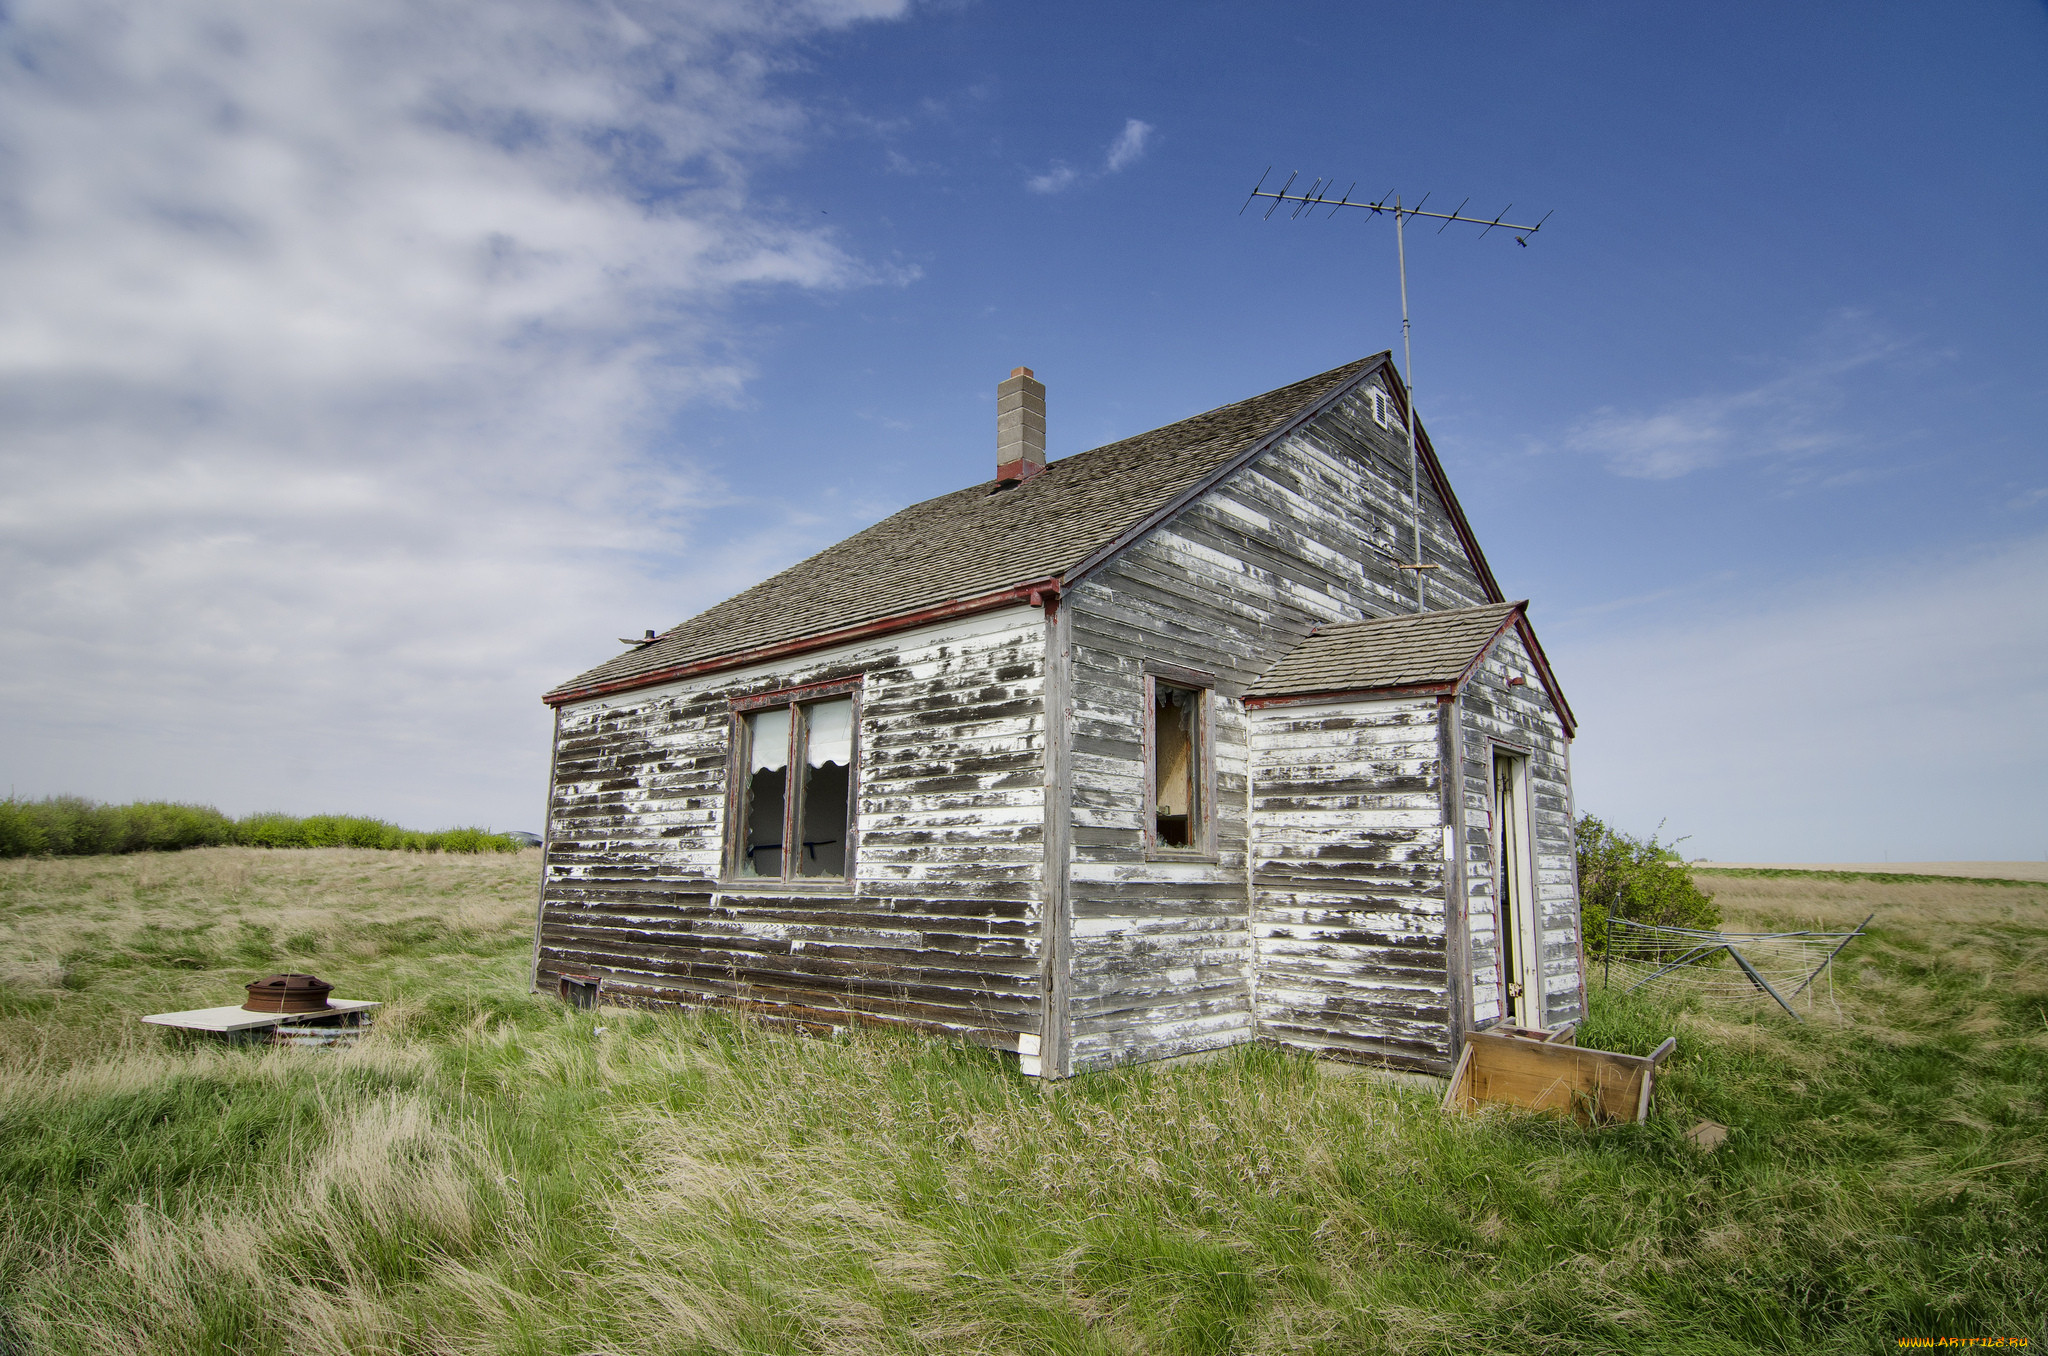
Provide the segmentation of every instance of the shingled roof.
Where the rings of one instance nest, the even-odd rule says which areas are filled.
[[[1177,502],[1242,456],[1255,452],[1319,412],[1389,360],[1385,352],[1134,437],[1048,463],[1043,473],[1001,491],[993,480],[913,505],[548,692],[550,703],[637,686],[705,667],[724,656],[747,653],[1064,576]]]
[[[1490,642],[1526,603],[1516,602],[1399,616],[1321,627],[1276,664],[1247,691],[1249,698],[1458,684]]]
[[[1267,671],[1245,694],[1248,701],[1373,692],[1453,692],[1462,686],[1494,639],[1511,625],[1519,626],[1538,679],[1549,694],[1569,736],[1576,724],[1526,618],[1527,601],[1486,604],[1468,608],[1397,616],[1320,627]]]

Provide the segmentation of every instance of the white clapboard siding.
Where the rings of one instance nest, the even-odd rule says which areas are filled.
[[[881,1019],[952,1031],[1007,1048],[1035,1042],[1042,1025],[1043,955],[1041,932],[1045,793],[1042,613],[1020,608],[875,639],[870,643],[568,707],[562,712],[536,981],[547,988],[561,975],[600,979],[607,998],[624,1001],[733,1004],[817,1028]],[[824,894],[721,882],[730,703],[734,696],[862,675],[856,879]]]
[[[1575,814],[1569,780],[1568,744],[1561,720],[1534,674],[1533,662],[1520,635],[1513,628],[1496,640],[1458,700],[1465,764],[1465,854],[1475,1023],[1503,1015],[1505,998],[1499,941],[1501,925],[1493,845],[1492,741],[1498,739],[1520,750],[1527,750],[1543,985],[1543,1023],[1552,1026],[1585,1016],[1576,870]],[[1511,686],[1511,675],[1521,675],[1528,681]]]
[[[1258,1030],[1270,1039],[1340,1058],[1440,1070],[1450,1058],[1446,944],[1447,907],[1438,703],[1432,698],[1271,706],[1253,712],[1254,798]]]
[[[1441,1059],[1443,1037],[1441,807],[1435,711],[1403,709],[1392,723],[1355,730],[1358,747],[1334,759],[1326,732],[1310,723],[1284,729],[1247,721],[1242,691],[1320,623],[1358,620],[1409,610],[1412,584],[1391,562],[1408,558],[1408,462],[1398,431],[1377,427],[1364,400],[1351,396],[1248,464],[1130,547],[1069,595],[1073,636],[1070,907],[1073,919],[1070,1007],[1072,1069],[1187,1053],[1267,1034],[1294,1041],[1296,1033],[1265,1028],[1263,974],[1255,978],[1248,854],[1262,875],[1283,861],[1310,891],[1370,886],[1390,898],[1434,900],[1436,997],[1391,1004],[1385,1041],[1370,1052],[1345,1035],[1327,1042],[1347,1055],[1426,1064]],[[1202,865],[1144,862],[1143,677],[1148,660],[1215,674],[1217,858]],[[1487,597],[1445,505],[1425,486],[1422,516],[1434,607],[1472,606]],[[1269,737],[1288,780],[1256,791],[1257,842],[1248,842],[1245,799],[1254,742]]]

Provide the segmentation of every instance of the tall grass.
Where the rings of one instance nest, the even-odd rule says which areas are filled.
[[[173,802],[140,802],[117,806],[68,795],[29,800],[12,797],[0,801],[0,858],[46,855],[73,856],[183,850],[197,847],[235,845],[278,848],[354,847],[422,852],[517,852],[519,845],[508,837],[469,827],[421,833],[367,817],[323,815],[300,818],[267,811],[232,820],[213,807]]]
[[[286,855],[213,848],[174,857],[15,862],[1,866],[0,1012],[0,1296],[9,1342],[35,1352],[610,1353],[1869,1352],[1908,1336],[2039,1336],[2047,1274],[2048,890],[1727,882],[1719,899],[1732,924],[1879,920],[1838,977],[1841,1009],[1800,1027],[1764,1011],[1595,994],[1586,1042],[1641,1053],[1674,1031],[1681,1040],[1646,1125],[1595,1131],[1527,1114],[1445,1117],[1433,1096],[1263,1048],[1040,1086],[988,1051],[882,1031],[818,1041],[714,1016],[571,1010],[524,993],[535,856],[436,859],[340,850]],[[134,1023],[135,1012],[224,1001],[257,958],[311,969],[388,1005],[371,1039],[349,1052],[264,1051],[176,1041]],[[1682,1132],[1706,1116],[1733,1128],[1721,1149],[1701,1154]]]

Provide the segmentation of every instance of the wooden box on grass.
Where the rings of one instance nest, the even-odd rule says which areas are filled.
[[[1554,1039],[1536,1039],[1529,1035],[1476,1032],[1468,1035],[1444,1102],[1446,1110],[1468,1111],[1485,1104],[1511,1105],[1539,1111],[1564,1110],[1586,1125],[1644,1121],[1658,1066],[1676,1046],[1675,1038],[1668,1039],[1649,1057],[1580,1048],[1565,1042],[1573,1035],[1569,1027]]]

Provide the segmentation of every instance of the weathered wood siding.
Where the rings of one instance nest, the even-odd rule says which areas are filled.
[[[1071,591],[1073,842],[1069,867],[1073,954],[1070,1003],[1072,1070],[1198,1051],[1247,1039],[1252,1033],[1252,962],[1245,812],[1250,750],[1242,691],[1320,622],[1359,620],[1411,610],[1413,582],[1393,562],[1409,559],[1408,459],[1402,430],[1375,424],[1367,402],[1355,394],[1270,449],[1129,547]],[[1217,854],[1210,862],[1146,861],[1143,849],[1143,677],[1148,660],[1214,674]],[[1423,479],[1423,528],[1432,608],[1468,606],[1487,600],[1474,564],[1466,555],[1446,508]]]
[[[1451,1059],[1446,956],[1447,884],[1438,701],[1432,698],[1265,707],[1252,712],[1254,770],[1253,820],[1258,1032],[1266,1038],[1350,1059],[1444,1071]]]
[[[1568,749],[1562,723],[1535,677],[1529,654],[1519,634],[1512,628],[1494,643],[1458,700],[1465,764],[1463,829],[1475,1025],[1503,1017],[1507,977],[1502,972],[1499,939],[1502,925],[1493,835],[1493,750],[1497,741],[1528,755],[1531,827],[1543,993],[1543,1025],[1554,1025],[1582,1017],[1583,985],[1575,863],[1574,807],[1569,779]],[[1525,675],[1527,683],[1510,687],[1510,674]]]
[[[607,995],[626,1001],[735,1004],[818,1027],[881,1019],[952,1031],[1035,1056],[1042,1013],[1042,876],[1045,815],[1044,618],[1020,606],[827,652],[571,706],[561,712],[535,981],[551,991],[561,975],[596,978]],[[854,675],[863,677],[858,752],[857,867],[849,885],[827,890],[722,883],[731,698]]]

